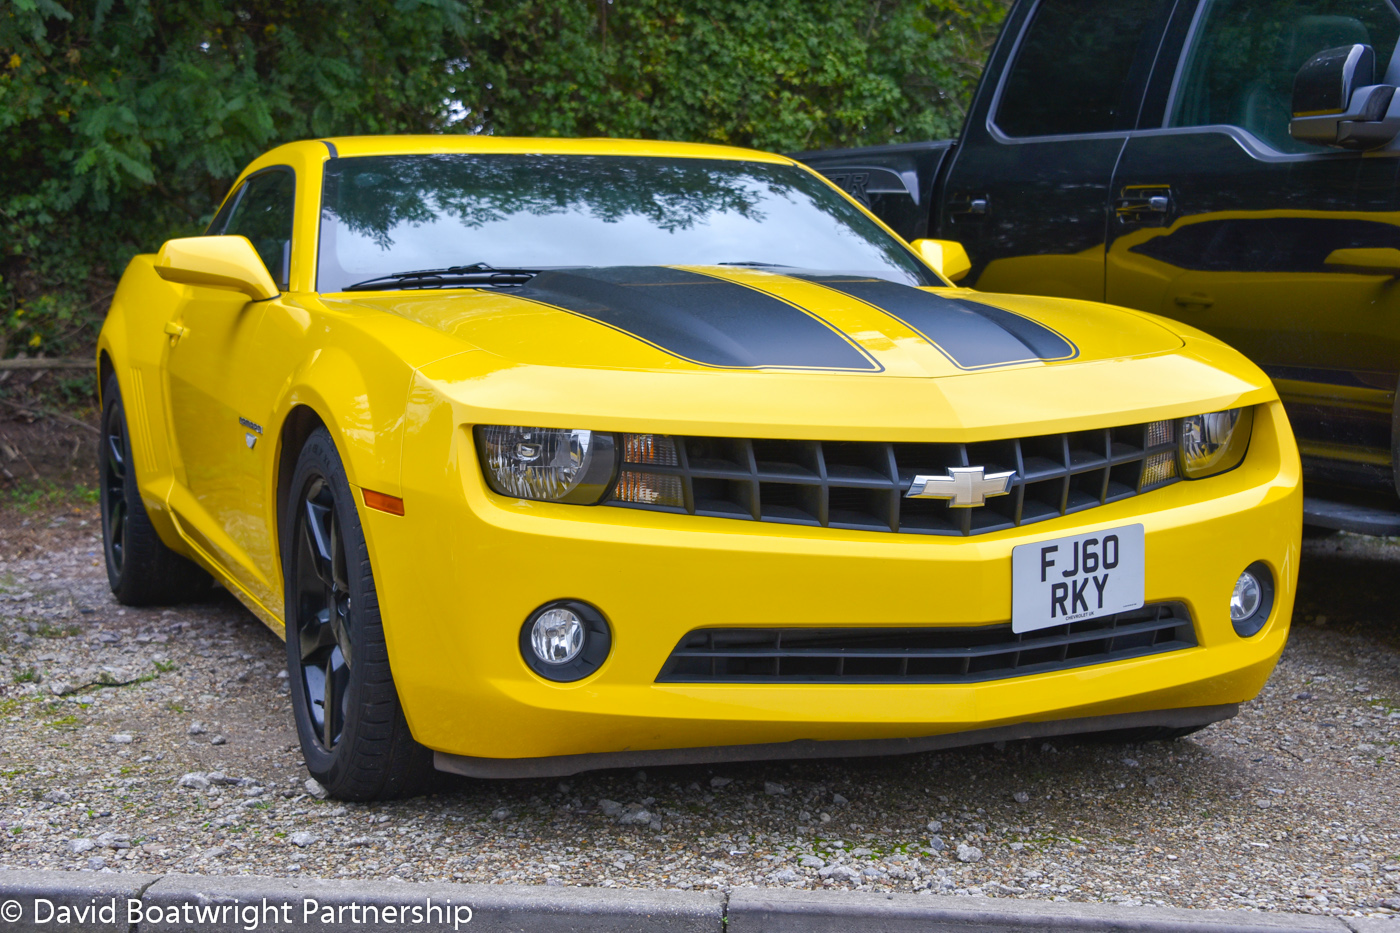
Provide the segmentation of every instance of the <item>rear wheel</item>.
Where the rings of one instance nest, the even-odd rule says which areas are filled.
[[[128,426],[117,380],[113,375],[104,385],[99,464],[101,483],[99,491],[107,573],[111,590],[120,603],[131,606],[167,605],[198,598],[209,593],[212,581],[206,572],[169,548],[161,541],[140,498],[131,451]]]
[[[328,432],[319,428],[306,440],[295,468],[283,522],[286,642],[295,723],[309,772],[334,797],[347,800],[385,799],[422,793],[430,789],[434,774],[431,752],[412,739],[394,686],[367,549],[346,474]]]

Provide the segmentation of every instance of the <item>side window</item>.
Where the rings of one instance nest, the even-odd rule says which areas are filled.
[[[1003,133],[1017,137],[1101,132],[1134,128],[1142,89],[1172,4],[1169,0],[1043,0],[1035,10],[1003,90],[995,121]]]
[[[247,180],[232,209],[221,235],[241,235],[247,237],[281,289],[287,287],[288,269],[293,221],[295,174],[289,169],[272,169]],[[211,232],[217,229],[217,219],[211,226]]]
[[[1343,45],[1368,44],[1375,50],[1378,72],[1383,72],[1400,36],[1400,19],[1386,0],[1209,0],[1191,45],[1170,111],[1169,126],[1235,125],[1246,130],[1275,149],[1285,152],[1318,152],[1320,147],[1294,141],[1288,133],[1294,77],[1303,64],[1317,52]]]

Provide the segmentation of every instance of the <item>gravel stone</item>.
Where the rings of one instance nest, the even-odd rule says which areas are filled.
[[[187,729],[187,734],[193,736],[205,734],[207,730],[205,725],[201,721],[195,720],[190,723]]]
[[[303,831],[292,833],[288,840],[294,845],[300,847],[307,847],[319,842],[319,838],[314,834]]]
[[[303,784],[306,793],[319,800],[323,800],[327,798],[328,794],[327,790],[317,781],[313,778],[307,778]]]
[[[86,865],[89,870],[96,871],[100,871],[106,867],[106,859],[100,856],[94,856],[87,859]]]
[[[221,746],[227,744],[227,738],[221,734],[217,734],[211,737],[210,742],[211,746]]]
[[[108,740],[111,744],[128,745],[134,743],[134,738],[131,734],[123,733],[118,733],[110,736]]]
[[[854,888],[859,890],[1381,917],[1400,913],[1400,825],[1393,808],[1400,766],[1400,546],[1343,535],[1306,542],[1294,627],[1280,665],[1261,695],[1236,718],[1174,742],[1084,742],[1065,737],[910,756],[662,767],[581,774],[562,781],[450,781],[434,796],[367,804],[330,801],[306,773],[291,718],[282,643],[222,590],[203,603],[164,609],[120,608],[107,589],[93,508],[59,529],[4,524],[18,513],[0,512],[0,839],[0,868],[79,868],[94,858],[93,870],[727,890],[749,886]],[[958,861],[958,845],[982,850],[982,861]],[[57,696],[49,688],[59,683],[91,686]],[[114,734],[132,734],[135,745],[110,744]],[[304,847],[291,840],[300,832],[321,840]],[[222,747],[206,741],[215,731],[229,739]],[[43,684],[14,677],[33,669]]]
[[[956,853],[956,857],[959,862],[967,863],[972,862],[978,862],[982,860],[984,856],[983,852],[980,848],[963,843],[961,843],[957,846]]]
[[[96,848],[96,844],[91,838],[77,838],[69,841],[67,845],[71,854],[82,854]]]
[[[764,793],[770,796],[784,796],[788,794],[788,790],[781,784],[767,780],[764,784]]]

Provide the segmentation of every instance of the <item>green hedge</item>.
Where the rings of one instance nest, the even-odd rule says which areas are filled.
[[[637,137],[714,142],[783,150],[935,138],[954,134],[1005,7],[1004,0],[293,0],[87,0],[6,0],[0,26],[0,358],[23,351],[72,356],[89,352],[116,278],[131,255],[201,229],[240,168],[263,151],[286,140],[341,134],[421,132]]]

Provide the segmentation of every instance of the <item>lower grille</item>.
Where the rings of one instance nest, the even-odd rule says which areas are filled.
[[[1162,603],[1123,613],[1021,634],[1012,633],[1010,624],[960,628],[939,627],[818,629],[814,628],[699,629],[684,636],[665,664],[656,682],[791,683],[972,683],[1075,668],[1195,647],[1195,631],[1187,608],[1181,603]]]

